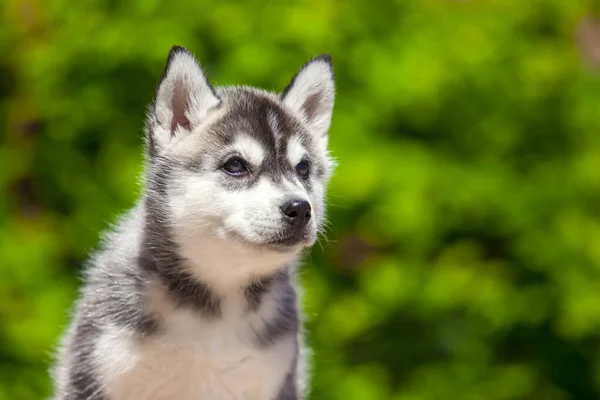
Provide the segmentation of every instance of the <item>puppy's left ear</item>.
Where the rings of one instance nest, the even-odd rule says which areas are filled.
[[[281,95],[281,99],[284,104],[295,111],[303,120],[307,125],[311,131],[321,139],[327,141],[327,133],[331,123],[335,92],[334,78],[332,61],[330,55],[322,55],[307,62],[294,77],[290,83],[284,90]]]

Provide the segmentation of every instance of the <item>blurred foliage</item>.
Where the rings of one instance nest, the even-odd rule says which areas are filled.
[[[330,232],[311,253],[303,270],[309,338],[314,349],[313,400],[510,399],[600,399],[600,76],[600,29],[595,3],[581,0],[420,0],[373,1],[307,0],[299,2],[261,1],[234,2],[133,0],[126,1],[4,0],[0,5],[0,373],[0,400],[39,399],[49,393],[48,364],[52,349],[67,320],[83,259],[97,245],[98,233],[136,200],[141,162],[142,128],[146,110],[171,45],[182,44],[197,54],[215,84],[246,83],[280,91],[300,65],[314,55],[329,51],[334,59],[339,92],[331,132],[331,148],[340,165],[330,187]]]

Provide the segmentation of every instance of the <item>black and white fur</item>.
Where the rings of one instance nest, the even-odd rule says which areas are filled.
[[[147,119],[147,152],[143,194],[136,205],[106,237],[101,248],[89,262],[86,277],[70,328],[64,337],[54,370],[55,400],[202,399],[292,400],[305,398],[307,389],[306,357],[294,270],[299,252],[314,243],[325,218],[325,188],[333,165],[326,148],[334,98],[334,81],[330,57],[320,56],[305,64],[281,95],[249,87],[212,87],[195,58],[182,47],[172,48]],[[286,214],[281,207],[295,200],[311,203],[303,224],[290,223],[295,214]],[[247,172],[237,176],[223,169],[232,157],[243,161]],[[299,162],[310,168],[307,176],[298,175]]]

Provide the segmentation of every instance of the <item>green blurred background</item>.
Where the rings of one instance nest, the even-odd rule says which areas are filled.
[[[246,83],[280,91],[303,62],[320,53],[329,52],[334,58],[338,92],[331,133],[331,148],[340,165],[330,187],[330,228],[326,237],[312,251],[303,270],[309,338],[315,352],[312,400],[512,399],[599,399],[600,391],[600,24],[595,3],[581,0],[398,0],[394,1],[340,0],[271,1],[45,0],[1,0],[0,14],[0,400],[40,399],[49,394],[48,366],[52,349],[65,325],[79,282],[77,277],[87,253],[97,245],[98,235],[138,196],[144,115],[172,44],[185,45],[200,58],[214,84]]]

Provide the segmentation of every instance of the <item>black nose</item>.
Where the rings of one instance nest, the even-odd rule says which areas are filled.
[[[307,225],[311,217],[311,206],[307,201],[303,200],[291,200],[284,204],[281,208],[282,212],[286,215],[287,219],[294,225],[301,227]]]

